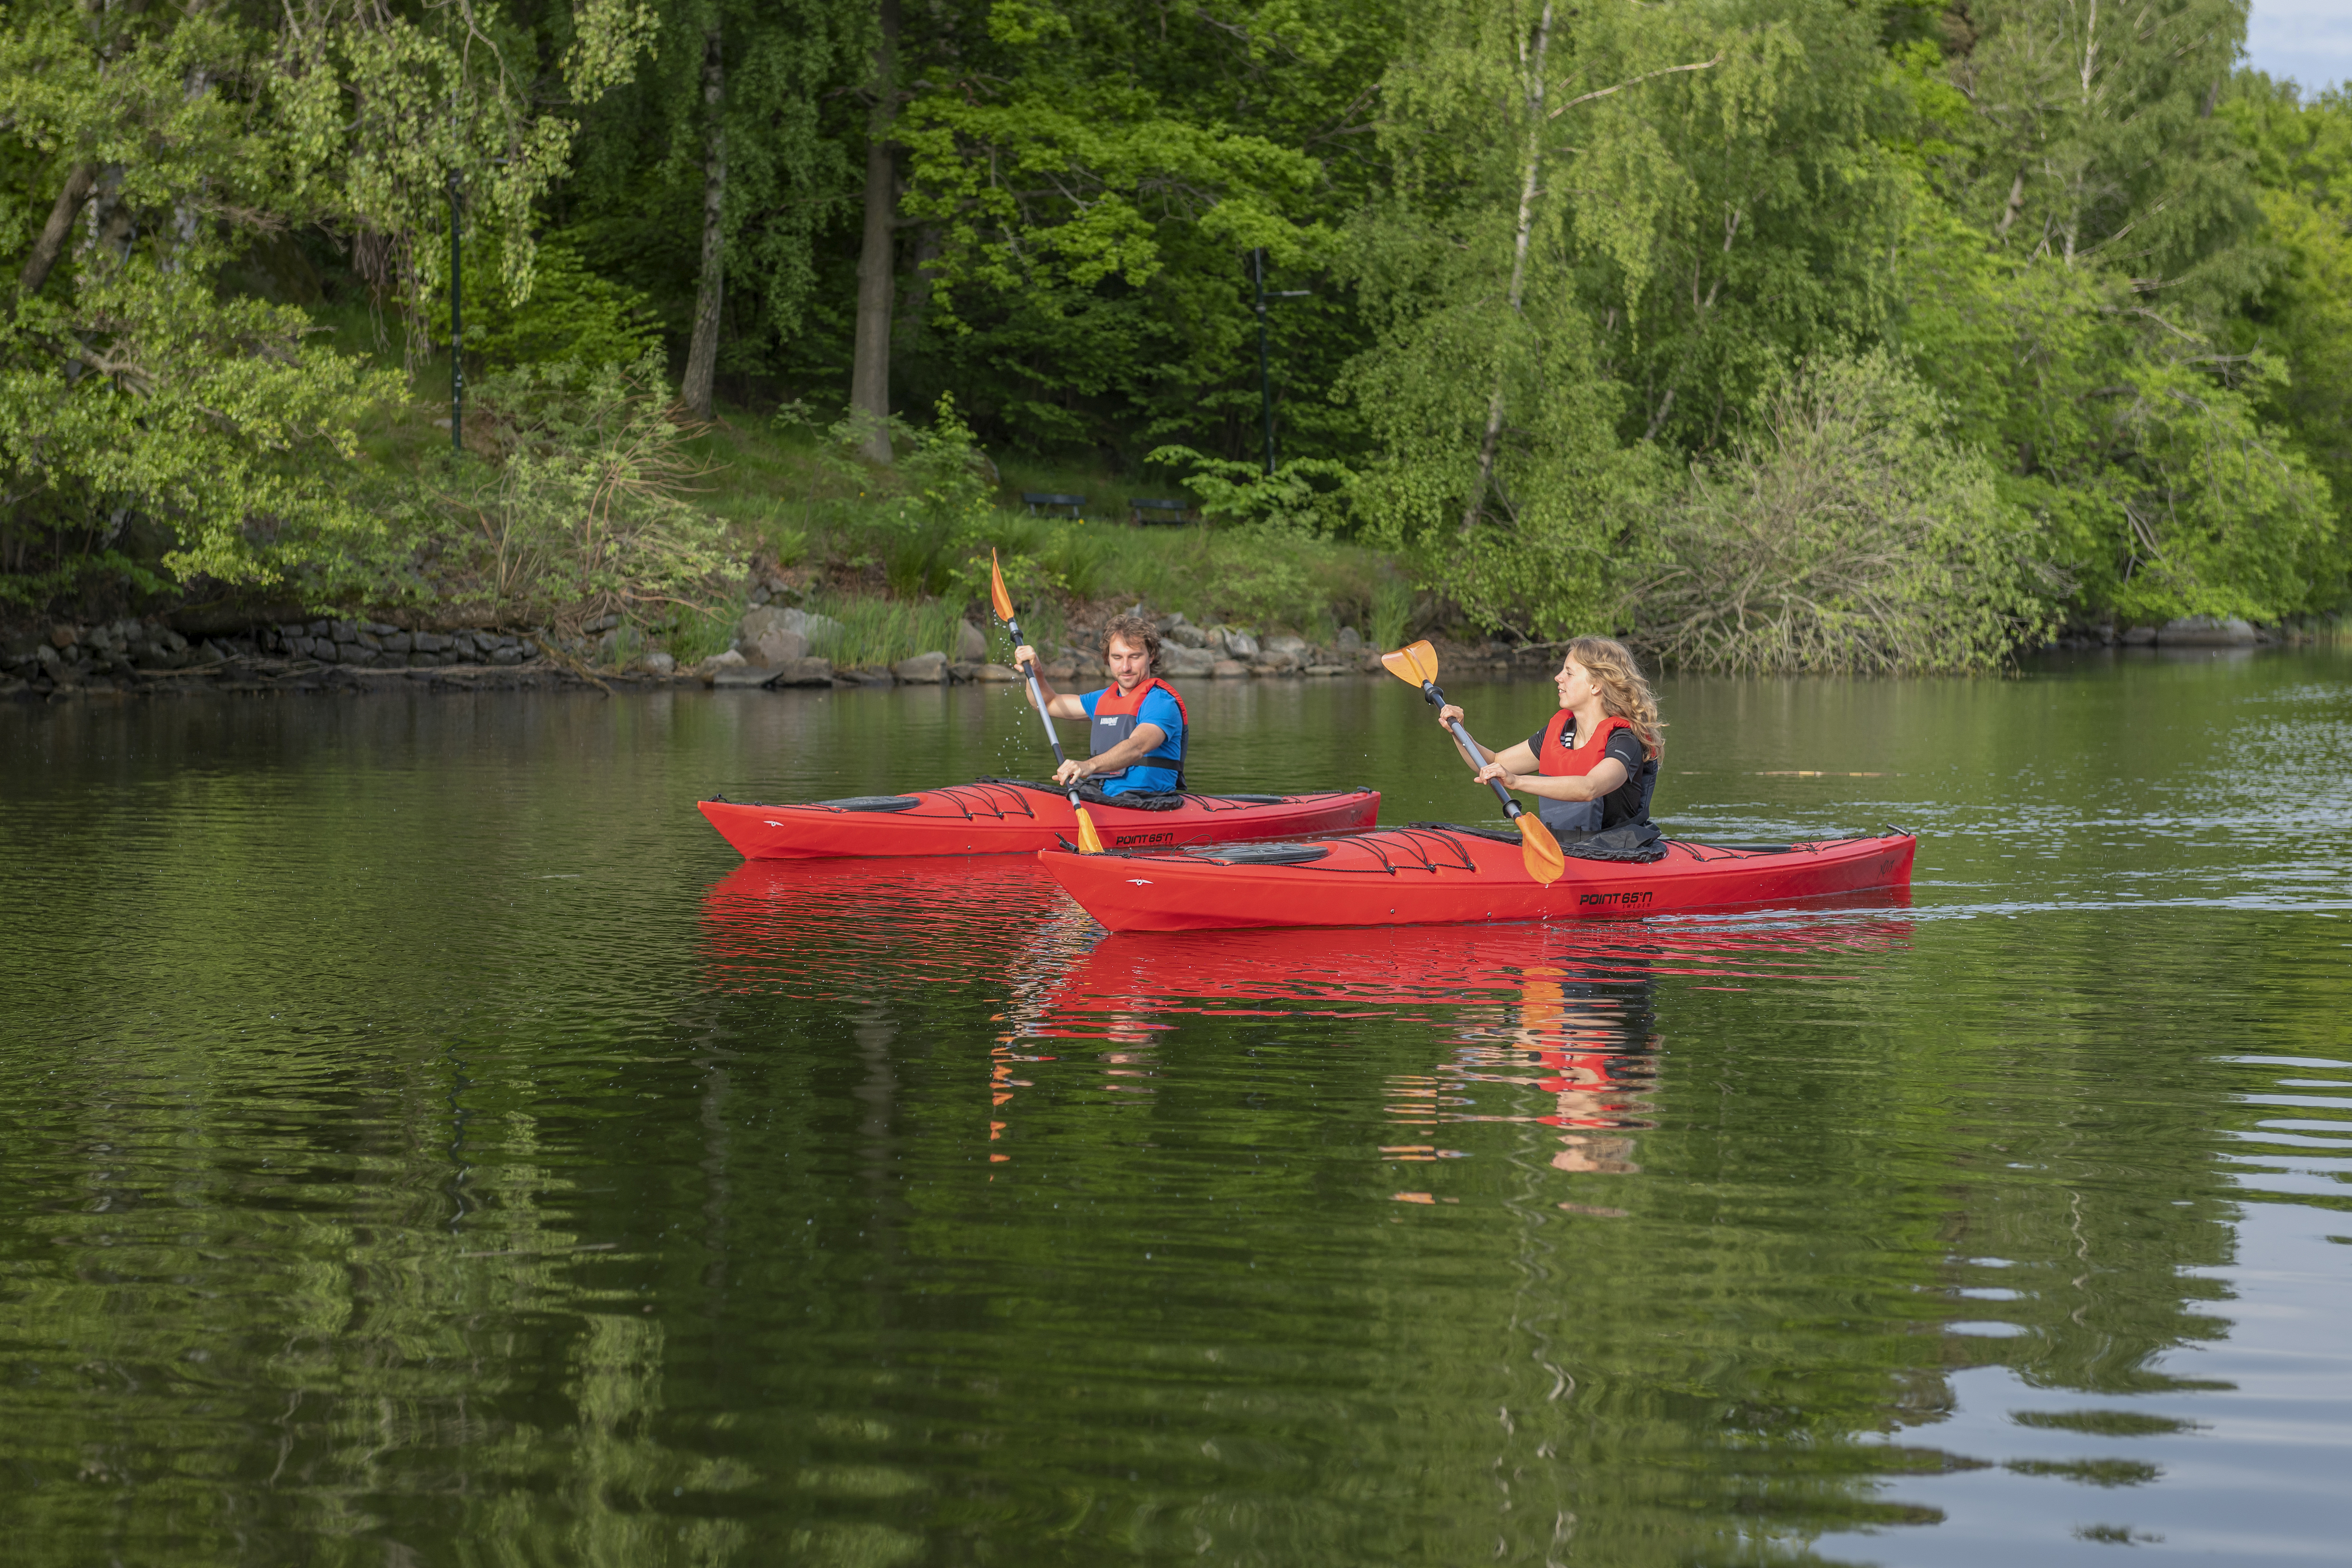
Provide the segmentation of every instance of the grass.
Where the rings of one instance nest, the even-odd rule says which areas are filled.
[[[685,499],[725,523],[740,553],[786,570],[810,585],[811,605],[844,623],[838,648],[822,651],[842,665],[890,663],[929,648],[955,652],[954,620],[966,614],[985,624],[984,574],[969,563],[971,550],[995,547],[1010,563],[1025,559],[1030,591],[1023,592],[1024,631],[1041,646],[1062,641],[1070,608],[1109,602],[1184,613],[1196,623],[1299,633],[1327,643],[1345,623],[1383,647],[1401,640],[1412,594],[1390,556],[1352,543],[1227,527],[1128,525],[1128,497],[1183,493],[1166,479],[1118,479],[1104,466],[1002,455],[989,510],[961,534],[953,571],[920,574],[940,598],[910,591],[898,561],[907,541],[883,528],[879,508],[868,513],[855,477],[826,462],[808,428],[776,425],[762,412],[722,405],[715,421],[684,445],[702,468]],[[426,470],[448,439],[446,354],[421,363],[411,397],[384,409],[383,421],[362,434],[362,460],[393,475]],[[660,633],[684,662],[723,647],[743,605],[736,602],[676,616]],[[335,344],[396,365],[401,353],[396,321],[379,345],[364,309],[348,307],[328,313]],[[1085,520],[1032,515],[1018,498],[1025,489],[1087,495]]]

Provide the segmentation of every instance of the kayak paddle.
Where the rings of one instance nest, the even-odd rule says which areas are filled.
[[[1564,873],[1566,860],[1555,837],[1538,816],[1528,813],[1498,780],[1488,780],[1507,817],[1517,824],[1521,835],[1523,864],[1530,879],[1548,887]],[[1381,657],[1382,665],[1396,678],[1418,688],[1431,705],[1444,708],[1446,699],[1435,683],[1439,664],[1432,643],[1423,640]],[[1472,760],[1484,754],[1459,720],[1450,722],[1449,729]]]
[[[991,591],[993,612],[1007,628],[1016,647],[1024,641],[1013,615],[1012,601],[992,548]],[[1105,854],[1105,847],[1075,785],[1068,788],[1068,798],[1076,814],[1080,854],[1091,855]],[[1066,760],[1041,690],[1034,661],[1022,666],[1030,697],[1045,725],[1058,768]]]

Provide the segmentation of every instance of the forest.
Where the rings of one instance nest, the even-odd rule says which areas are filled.
[[[1025,598],[1072,604],[1119,595],[1273,626],[1441,626],[1525,643],[1612,630],[1671,667],[1728,671],[1993,671],[2064,632],[2102,637],[2196,615],[2289,628],[2334,624],[2352,585],[2352,100],[2247,69],[2240,0],[1670,0],[1571,7],[1546,0],[6,0],[0,37],[0,252],[14,285],[0,327],[0,620],[201,601],[479,625],[623,623],[690,658],[762,582],[925,607],[977,605],[993,547]],[[1126,528],[1129,496],[1183,499],[1192,527]],[[1084,491],[1087,521],[1032,516],[1020,495]]]

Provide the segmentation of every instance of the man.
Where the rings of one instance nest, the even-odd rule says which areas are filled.
[[[1105,627],[1104,659],[1113,675],[1113,686],[1081,696],[1057,694],[1040,674],[1038,683],[1049,717],[1088,721],[1092,755],[1065,762],[1055,773],[1055,783],[1066,786],[1082,780],[1095,779],[1107,797],[1132,792],[1181,790],[1187,715],[1180,696],[1151,675],[1161,644],[1152,625],[1138,616],[1114,616]],[[1016,668],[1037,661],[1035,649],[1024,644],[1014,651]]]

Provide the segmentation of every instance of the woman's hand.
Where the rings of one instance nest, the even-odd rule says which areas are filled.
[[[1095,770],[1093,759],[1071,759],[1064,762],[1056,771],[1055,777],[1056,784],[1066,787],[1076,784],[1091,775]]]
[[[1483,784],[1499,781],[1507,790],[1516,790],[1521,787],[1520,776],[1504,768],[1500,762],[1490,762],[1480,769],[1476,776],[1476,782]]]
[[[1465,710],[1457,705],[1448,703],[1440,709],[1438,719],[1441,728],[1449,730],[1453,724],[1465,719]]]

